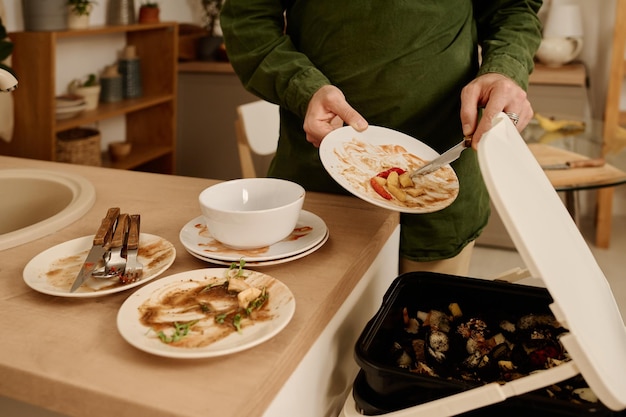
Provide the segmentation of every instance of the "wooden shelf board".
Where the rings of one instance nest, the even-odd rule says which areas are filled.
[[[201,73],[213,73],[234,74],[234,70],[230,62],[206,61],[190,61],[186,62],[178,62],[178,72]]]
[[[84,29],[76,29],[60,31],[55,31],[54,33],[57,38],[63,38],[82,37],[92,35],[101,35],[119,33],[123,33],[143,31],[147,31],[157,29],[168,29],[172,27],[172,25],[177,25],[177,22],[159,22],[157,23],[147,23],[127,25],[116,25],[112,26],[106,25],[94,25]]]
[[[173,147],[162,146],[144,145],[133,144],[131,152],[127,157],[119,161],[112,161],[107,151],[102,154],[102,163],[104,167],[120,169],[133,169],[161,157],[169,155],[173,153]]]
[[[79,126],[96,122],[113,117],[124,115],[128,113],[145,109],[163,103],[171,102],[174,98],[172,94],[165,95],[149,96],[133,99],[129,99],[113,103],[99,103],[98,108],[93,110],[83,112],[75,117],[56,121],[55,131],[58,132],[74,128]]]
[[[532,84],[557,85],[574,86],[579,86],[586,87],[587,83],[587,77],[585,65],[581,63],[574,63],[565,65],[558,67],[549,67],[540,63],[535,63],[535,67],[529,78],[529,83]]]

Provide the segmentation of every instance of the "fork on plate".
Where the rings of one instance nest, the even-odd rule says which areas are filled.
[[[134,214],[130,216],[130,222],[127,243],[127,255],[125,272],[121,278],[122,281],[126,283],[135,281],[141,277],[143,270],[143,265],[137,260],[140,231],[140,214]]]

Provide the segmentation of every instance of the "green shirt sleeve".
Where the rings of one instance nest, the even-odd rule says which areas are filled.
[[[278,0],[229,0],[222,7],[220,21],[224,36],[227,53],[235,71],[241,80],[245,88],[254,94],[268,101],[279,104],[303,118],[311,97],[320,87],[331,83],[313,64],[306,55],[297,51],[289,37],[284,35],[285,28],[284,7]]]
[[[536,14],[542,4],[542,0],[506,0],[496,1],[474,0],[474,11],[477,29],[478,41],[482,48],[482,63],[478,75],[494,72],[503,74],[514,80],[519,85],[526,90],[528,86],[528,77],[534,66],[534,55],[539,45],[541,38],[541,24]]]

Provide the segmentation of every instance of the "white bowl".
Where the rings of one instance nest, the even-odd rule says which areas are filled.
[[[248,178],[228,181],[211,186],[201,192],[199,196],[199,201],[202,213],[211,236],[225,245],[237,249],[253,249],[272,245],[288,236],[296,226],[304,200],[305,194],[304,188],[297,184],[286,180],[271,178]]]

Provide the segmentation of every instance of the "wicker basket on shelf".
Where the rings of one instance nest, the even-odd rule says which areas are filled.
[[[56,160],[59,162],[65,162],[83,165],[102,166],[102,160],[100,146],[100,132],[95,129],[79,127],[57,133],[56,150]]]

